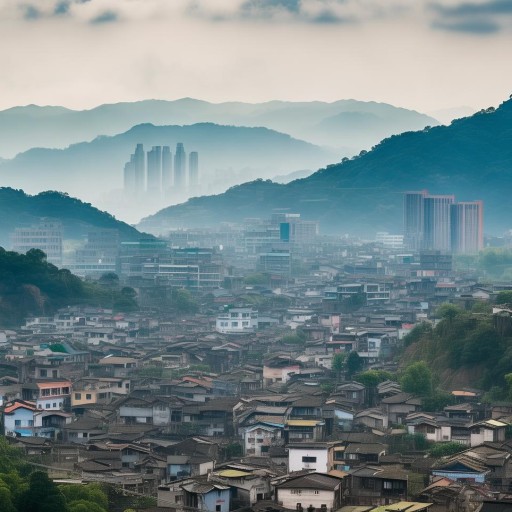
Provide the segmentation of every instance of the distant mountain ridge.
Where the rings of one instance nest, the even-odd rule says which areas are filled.
[[[61,193],[52,191],[44,192],[34,196],[29,195],[21,190],[15,190],[11,188],[1,187],[0,192],[0,238],[0,246],[6,248],[10,247],[9,235],[18,227],[23,227],[39,223],[40,219],[44,217],[58,220],[62,223],[65,238],[76,239],[83,237],[90,231],[97,229],[118,229],[120,240],[131,241],[138,240],[143,235],[131,226],[116,219],[108,213],[101,211],[89,204]]]
[[[0,112],[0,157],[10,157],[34,147],[63,148],[75,143],[93,139],[100,134],[112,136],[128,130],[138,124],[149,123],[157,125],[184,125],[208,122],[217,124],[253,127],[266,127],[318,145],[332,146],[348,155],[370,146],[387,136],[407,130],[420,129],[427,125],[439,124],[435,119],[424,114],[383,103],[343,100],[330,103],[316,101],[308,102],[273,101],[254,104],[239,102],[211,103],[190,98],[185,98],[174,101],[158,100],[147,100],[129,103],[105,104],[89,110],[73,110],[57,106],[41,106],[33,105],[14,107]],[[360,115],[357,128],[351,128],[343,116],[335,118],[343,113]]]
[[[319,220],[323,232],[373,235],[378,231],[400,232],[402,228],[402,191],[428,188],[431,193],[455,194],[458,200],[484,199],[484,225],[486,232],[500,233],[512,227],[512,203],[509,198],[512,182],[512,100],[507,100],[496,110],[490,109],[453,122],[450,126],[440,126],[415,132],[408,132],[385,139],[372,150],[356,158],[320,170],[308,177],[283,185],[261,180],[237,186],[220,195],[191,199],[186,203],[165,209],[141,221],[139,228],[158,231],[163,226],[206,226],[225,221],[236,222],[245,217],[268,216],[275,207],[301,213],[307,219]]]

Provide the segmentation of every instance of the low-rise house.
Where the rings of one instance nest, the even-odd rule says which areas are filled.
[[[472,447],[477,446],[486,442],[501,442],[505,441],[506,431],[508,424],[497,420],[489,419],[473,424],[470,428],[470,443]]]
[[[231,488],[228,486],[201,480],[191,480],[180,485],[184,492],[183,497],[183,504],[185,508],[199,510],[206,512],[229,512],[231,503]]]
[[[324,439],[324,433],[325,421],[320,419],[316,420],[290,419],[285,421],[285,428],[284,432],[286,443],[296,443],[316,441],[320,441]]]
[[[412,394],[402,392],[385,398],[381,402],[382,406],[388,417],[388,422],[392,424],[403,424],[405,419],[408,414],[420,410],[421,406],[421,399],[412,395]]]
[[[401,469],[390,467],[365,466],[350,471],[349,484],[349,488],[345,496],[346,503],[352,505],[386,505],[402,501],[407,498],[408,480],[407,473]]]
[[[296,471],[309,470],[324,473],[329,472],[329,445],[326,443],[305,443],[293,444],[288,444],[288,470],[291,472]]]
[[[268,455],[270,448],[273,444],[278,444],[281,442],[284,424],[275,424],[263,422],[259,422],[255,424],[241,429],[241,433],[243,437],[244,445],[244,454],[248,456],[264,456]]]
[[[212,472],[216,463],[213,459],[200,455],[167,455],[167,481],[172,481],[190,477],[205,475]]]
[[[316,473],[317,472],[291,478],[275,486],[275,501],[280,505],[287,509],[301,512],[312,508],[325,512],[332,512],[338,510],[342,503],[343,491],[343,484],[340,478],[326,474]]]
[[[24,384],[22,387],[22,395],[25,400],[30,400],[35,401],[37,409],[49,410],[59,410],[69,406],[71,393],[71,381],[64,379],[53,379],[49,380],[42,380],[31,383]]]
[[[367,409],[355,414],[354,423],[364,425],[370,428],[374,428],[378,429],[383,430],[388,428],[388,416],[382,410],[373,408],[375,409]]]
[[[15,400],[5,404],[3,411],[4,434],[7,436],[33,436],[34,418],[34,414],[37,410],[36,403],[22,400]]]

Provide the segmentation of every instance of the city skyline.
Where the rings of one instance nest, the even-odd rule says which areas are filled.
[[[82,1],[76,0],[27,2],[22,4],[11,0],[0,0],[0,65],[10,73],[0,84],[0,109],[26,104],[57,105],[80,109],[111,102],[192,97],[217,102],[227,101],[312,100],[332,101],[348,98],[384,102],[425,112],[463,106],[478,109],[497,104],[509,97],[512,69],[505,64],[512,39],[512,10],[509,3],[495,0],[441,0],[435,3],[426,0],[410,3],[400,0],[364,2],[329,0],[184,0]],[[180,52],[168,52],[178,44]]]

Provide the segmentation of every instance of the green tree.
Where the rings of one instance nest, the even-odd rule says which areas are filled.
[[[496,298],[495,303],[499,305],[500,304],[512,304],[512,291],[503,291],[499,292]]]
[[[367,370],[369,371],[362,372],[355,376],[355,378],[353,379],[369,388],[375,388],[378,384],[387,380],[392,380],[395,376],[389,372],[382,370]]]
[[[437,443],[429,450],[429,454],[433,457],[442,457],[454,455],[463,451],[467,449],[466,446],[459,443],[453,442],[448,442],[444,443]]]
[[[428,396],[432,394],[432,374],[430,369],[426,362],[422,361],[419,361],[408,366],[404,371],[400,379],[400,383],[404,392],[413,393],[422,396]]]
[[[362,369],[363,365],[363,360],[356,351],[349,352],[346,362],[347,373],[351,376],[358,372]]]
[[[464,312],[460,308],[452,304],[448,303],[443,303],[437,308],[436,313],[436,317],[446,320],[450,323],[458,316]]]
[[[336,373],[337,377],[339,377],[343,371],[345,366],[345,362],[347,358],[347,357],[346,353],[342,352],[338,352],[333,356],[332,360],[332,364],[331,366],[333,371]]]
[[[69,512],[65,497],[54,483],[49,478],[45,472],[37,471],[30,475],[29,486],[28,490],[24,492],[20,498],[18,509],[24,512]]]

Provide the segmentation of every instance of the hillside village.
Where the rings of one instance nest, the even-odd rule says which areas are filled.
[[[417,362],[410,353],[410,342],[421,327],[450,321],[438,313],[448,303],[471,316],[488,315],[497,329],[510,333],[512,308],[495,303],[501,293],[512,290],[510,282],[483,284],[476,269],[440,252],[406,252],[393,237],[382,236],[375,242],[320,236],[309,224],[283,241],[270,224],[253,225],[242,231],[170,233],[168,240],[143,240],[126,245],[112,262],[119,277],[101,280],[104,287],[127,286],[135,290],[140,308],[132,311],[81,304],[26,318],[20,327],[0,331],[0,404],[4,436],[57,481],[110,483],[125,492],[156,499],[150,510],[224,512],[237,510],[321,512],[412,511],[487,512],[512,508],[512,402],[483,389],[475,377],[459,373],[434,384],[443,401],[432,400],[432,392],[406,382],[403,377]]]

